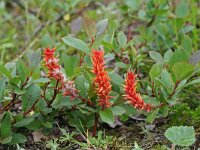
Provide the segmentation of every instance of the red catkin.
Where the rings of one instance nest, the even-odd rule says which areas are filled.
[[[91,71],[95,74],[94,83],[97,87],[96,90],[98,97],[99,95],[100,100],[98,101],[100,106],[102,106],[102,109],[107,108],[109,108],[111,106],[111,102],[109,100],[111,99],[111,95],[110,97],[109,95],[111,91],[111,88],[110,79],[108,75],[108,73],[109,72],[105,71],[104,54],[104,51],[102,50],[92,50],[92,55],[91,57],[93,65],[93,70]]]
[[[58,62],[59,62],[59,60],[56,56],[55,58],[55,48],[51,49],[50,48],[46,48],[44,51],[44,57],[45,65],[48,69],[48,75],[50,78],[54,78],[55,80],[59,81],[62,87],[64,97],[65,96],[70,96],[72,100],[73,99],[77,97],[78,97],[78,92],[73,81],[68,80],[64,73],[61,71],[61,67]]]
[[[152,108],[150,104],[146,104],[143,100],[140,94],[138,92],[137,94],[136,87],[137,83],[136,78],[138,76],[131,71],[128,71],[126,76],[124,88],[125,93],[124,97],[130,104],[131,105],[138,109],[142,110],[146,110],[147,112],[151,111]]]

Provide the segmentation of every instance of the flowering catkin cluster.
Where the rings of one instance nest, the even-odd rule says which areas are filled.
[[[100,97],[99,104],[103,108],[109,108],[111,106],[111,102],[109,101],[111,97],[110,95],[109,97],[110,91],[111,93],[111,88],[110,79],[107,72],[105,70],[104,55],[104,51],[102,50],[92,50],[92,57],[91,55],[93,66],[93,70],[92,70],[95,75],[94,82],[97,87],[96,90],[98,96]]]
[[[44,51],[44,57],[45,65],[48,69],[48,75],[50,78],[54,78],[55,80],[59,81],[62,87],[64,97],[65,96],[70,96],[72,99],[78,96],[77,91],[77,90],[73,81],[68,80],[64,73],[61,71],[61,67],[58,62],[59,62],[59,59],[53,55],[55,55],[55,48],[51,49],[50,48],[46,48]]]
[[[124,88],[125,92],[124,98],[130,102],[130,104],[136,108],[143,110],[146,110],[147,112],[151,111],[152,108],[151,105],[145,103],[139,93],[137,93],[136,88],[137,83],[136,79],[137,75],[130,71],[126,73],[128,74],[127,75],[125,80],[125,84]]]

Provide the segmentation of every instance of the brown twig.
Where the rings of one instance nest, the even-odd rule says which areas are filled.
[[[127,37],[127,41],[133,40],[132,39],[132,33],[131,26],[129,26],[128,29]]]
[[[54,101],[58,93],[58,88],[59,80],[57,80],[56,85],[54,89],[54,93],[52,99],[49,101],[48,106],[49,108],[51,105]]]
[[[49,105],[49,101],[46,97],[46,90],[48,86],[50,83],[51,82],[49,82],[45,84],[44,89],[43,95],[40,96],[45,100],[45,101],[47,105]]]
[[[77,98],[81,100],[83,100],[81,101],[85,103],[87,100],[83,98],[79,95]]]
[[[157,12],[156,14],[156,11],[152,18],[147,24],[147,27],[150,27],[156,19]],[[157,10],[159,6],[160,5],[156,5],[155,8]]]
[[[176,88],[177,90],[178,84],[181,82],[179,81],[178,80],[175,84],[174,88],[172,92],[169,96],[168,99],[171,99],[174,94],[176,93]]]
[[[115,56],[121,60],[123,63],[123,56],[122,55],[115,52],[113,48],[112,51],[115,55]]]
[[[95,113],[95,120],[93,130],[92,136],[94,137],[96,134],[98,121],[98,115],[99,114]]]
[[[17,98],[18,98],[16,93],[14,93],[12,100],[4,107],[2,107],[4,108],[0,110],[2,113],[2,111],[6,111],[9,110],[10,106],[11,108],[12,106]]]
[[[4,106],[1,110],[0,108],[0,113],[4,112],[2,111],[7,111],[14,105],[16,100],[18,99],[20,95],[17,95],[15,92],[12,99],[6,106]],[[21,90],[26,86],[29,80],[29,77],[27,77],[26,81],[23,83],[20,89]]]
[[[29,77],[27,77],[25,82],[23,83],[21,89],[20,87],[21,91],[27,84],[29,80]]]
[[[31,107],[31,108],[22,114],[25,116],[31,112],[34,108],[36,104],[37,104],[40,99],[41,98],[38,98]]]
[[[81,56],[79,66],[81,66],[85,57],[86,54],[84,53],[82,57]]]
[[[154,81],[152,81],[152,97],[155,97],[154,85]]]

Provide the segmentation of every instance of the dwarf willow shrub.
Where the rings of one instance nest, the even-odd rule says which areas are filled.
[[[157,51],[149,51],[149,55],[152,59],[154,64],[150,66],[148,74],[144,78],[139,75],[142,71],[144,57],[134,47],[134,39],[129,41],[123,32],[110,34],[106,29],[108,23],[108,19],[102,20],[95,25],[90,23],[89,19],[85,19],[87,33],[91,41],[87,43],[82,40],[69,35],[62,38],[64,44],[76,50],[73,56],[64,52],[67,50],[58,51],[54,48],[45,48],[34,51],[30,50],[15,61],[0,66],[0,100],[1,106],[0,110],[1,116],[0,136],[2,144],[13,144],[26,142],[26,138],[23,134],[22,129],[35,130],[43,128],[51,129],[57,117],[65,116],[66,124],[77,128],[81,131],[88,128],[94,137],[99,126],[103,123],[114,124],[116,116],[129,115],[133,115],[139,113],[144,113],[147,117],[146,121],[152,123],[156,117],[167,117],[171,107],[177,103],[179,99],[179,94],[184,87],[190,86],[200,83],[200,79],[194,77],[198,71],[198,64],[193,64],[189,62],[192,50],[186,51],[190,46],[191,39],[187,36],[183,37],[184,43],[173,51],[169,48],[166,52],[160,53]]]

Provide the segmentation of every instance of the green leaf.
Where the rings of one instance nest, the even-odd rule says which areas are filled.
[[[125,0],[126,5],[132,10],[135,11],[138,9],[139,9],[141,2],[140,0]]]
[[[139,10],[138,14],[138,18],[142,20],[143,20],[147,19],[145,18],[147,14],[148,13],[144,10],[142,9],[140,10]]]
[[[48,31],[43,35],[42,36],[40,39],[40,42],[43,48],[44,47],[51,47],[55,46],[55,42],[51,36],[48,32]]]
[[[187,36],[185,36],[181,44],[181,45],[183,49],[186,53],[189,57],[192,52],[192,40]]]
[[[95,113],[95,109],[94,109],[90,107],[86,106],[86,104],[80,104],[78,107],[78,108],[83,114],[87,114],[88,115],[92,113],[93,115]]]
[[[74,75],[75,71],[75,69],[76,69],[78,65],[79,59],[77,56],[73,56],[63,55],[64,67],[65,71],[68,77],[69,75],[70,77]]]
[[[114,119],[113,112],[112,113],[111,109],[110,109],[106,108],[108,109],[102,110],[99,112],[100,116],[100,118],[101,118],[103,122],[105,122],[109,124],[113,124],[114,123]]]
[[[156,117],[159,111],[159,108],[158,108],[154,110],[148,114],[146,121],[152,124]]]
[[[119,116],[125,113],[126,111],[123,107],[117,106],[112,107],[110,108],[113,113],[113,115],[118,116]]]
[[[157,63],[153,65],[149,73],[150,77],[152,81],[157,77],[159,76],[162,70],[162,64],[161,63]]]
[[[52,123],[47,121],[48,122],[42,122],[42,126],[43,125],[47,128],[52,128],[53,127]]]
[[[22,82],[23,84],[25,82],[27,78],[30,74],[28,66],[27,66],[20,58],[16,64],[16,67],[18,74],[19,75]]]
[[[90,83],[88,90],[88,94],[86,95],[90,98],[94,97],[96,95],[96,91],[92,83]]]
[[[12,126],[17,127],[21,127],[25,126],[29,124],[33,121],[34,121],[34,118],[32,117],[27,117],[29,118],[24,118],[17,122]]]
[[[90,50],[86,43],[79,39],[69,36],[66,36],[62,38],[62,39],[66,45],[67,45],[76,49],[89,55],[90,54]]]
[[[161,80],[160,80],[162,84],[162,86],[166,88],[169,93],[171,93],[174,87],[174,83],[172,79],[171,74],[166,70],[162,70],[161,75]]]
[[[113,72],[112,72],[110,73],[109,74],[110,78],[111,76],[111,81],[116,84],[121,86],[121,83],[122,85],[124,81],[123,78],[119,75]]]
[[[7,78],[11,78],[11,74],[4,66],[0,64],[0,76],[1,74],[6,76]]]
[[[100,44],[101,44],[102,40],[103,40],[104,34],[103,34],[98,37],[96,37],[94,42],[91,47],[91,49],[98,49]]]
[[[125,48],[127,42],[127,38],[125,34],[123,32],[119,32],[118,35],[117,39],[120,47],[123,48]]]
[[[159,53],[155,51],[150,51],[149,54],[151,58],[157,62],[163,62],[163,58],[160,53]]]
[[[64,97],[61,99],[60,100],[57,105],[59,106],[56,106],[61,108],[64,107],[68,106],[66,107],[71,107],[75,105],[79,104],[83,101],[79,100],[72,100],[74,101],[70,100],[70,97]]]
[[[77,75],[75,82],[77,89],[79,89],[79,93],[82,97],[86,97],[87,92],[89,85],[89,83],[87,88],[86,86],[86,82],[87,84],[86,80],[87,81],[83,74],[82,74],[78,76]]]
[[[42,84],[52,81],[48,78],[40,78],[38,79],[33,81],[33,83],[44,83]]]
[[[13,86],[13,89],[14,93],[19,94],[17,95],[21,95],[25,93],[26,91],[26,89],[22,89],[16,86]]]
[[[181,81],[178,83],[178,86],[176,90],[178,92],[180,89],[184,88],[187,82],[187,79],[185,79]]]
[[[175,12],[177,17],[179,18],[183,18],[187,16],[189,13],[189,7],[187,3],[186,2],[182,2],[178,5],[177,6]]]
[[[34,131],[41,128],[42,126],[42,121],[36,118],[37,119],[33,119],[35,120],[33,121],[25,127],[28,129]]]
[[[167,129],[165,133],[165,137],[174,144],[180,146],[189,146],[193,144],[194,144],[195,140],[195,131],[193,127],[183,126],[174,126],[172,127]]]
[[[116,62],[115,64],[117,67],[126,69],[130,66],[129,65],[122,62]]]
[[[1,50],[9,48],[12,48],[16,46],[12,43],[7,42],[5,43],[1,43],[0,51]],[[7,40],[6,38],[5,41]]]
[[[123,107],[126,111],[126,115],[131,116],[136,115],[138,113],[136,108],[135,108],[132,106],[128,104],[124,104]]]
[[[40,49],[36,51],[29,51],[27,54],[28,59],[29,63],[29,65],[32,71],[36,71],[34,70],[39,66],[41,59],[41,50]]]
[[[195,79],[197,80],[194,80],[184,85],[186,86],[183,87],[190,86],[196,84],[200,84],[200,79]]]
[[[0,103],[2,101],[4,97],[5,85],[6,82],[4,78],[0,79]]]
[[[95,34],[99,37],[102,33],[103,34],[106,29],[108,23],[108,19],[103,19],[105,20],[99,20],[101,21],[97,22],[96,26],[97,30],[97,34]]]
[[[103,40],[102,44],[108,48],[114,48],[113,45],[114,47],[113,43],[114,37],[114,32],[111,34],[105,34],[104,38],[103,36]]]
[[[166,24],[162,23],[157,24],[155,26],[155,30],[159,36],[160,36],[163,41],[164,41],[168,40],[165,38],[167,38],[167,34],[169,31]]]
[[[9,84],[12,86],[13,86],[14,89],[15,87],[15,86],[20,89],[19,85],[21,80],[21,78],[17,76],[15,77],[14,77],[9,80]]]
[[[3,117],[1,121],[1,125],[0,129],[1,133],[1,137],[8,137],[12,134],[11,123],[11,113],[10,112],[6,112]]]
[[[162,112],[163,117],[167,117],[169,113],[169,108],[170,110],[169,106],[165,105],[167,106],[165,106],[161,108],[160,107],[161,110],[161,114]]]
[[[185,62],[177,62],[179,63],[175,63],[172,68],[172,70],[177,80],[179,80],[179,81],[184,79],[188,77],[193,73],[194,69],[193,65],[190,64]]]
[[[26,93],[22,96],[22,110],[25,111],[31,108],[31,107],[38,98],[40,98],[40,92],[41,90],[39,86],[34,84],[33,84],[31,85],[27,88],[27,89]]]
[[[83,74],[88,83],[90,84],[94,83],[92,81],[93,76],[92,78],[92,74],[93,75],[89,69],[87,68],[81,68],[81,71]]]
[[[181,30],[181,32],[186,33],[184,34],[191,32],[193,30],[194,30],[195,27],[192,25],[186,25],[188,26],[184,26]]]
[[[167,50],[169,51],[165,52],[164,57],[164,61],[165,63],[169,63],[173,55],[173,51],[171,50]]]
[[[96,34],[97,30],[96,28],[96,24],[95,21],[87,17],[85,17],[84,20],[84,25],[86,32],[90,38],[94,38]]]
[[[172,67],[174,63],[175,65],[175,63],[184,61],[187,62],[188,61],[188,57],[186,53],[185,52],[185,51],[178,49],[174,52],[174,53],[172,57],[171,56],[170,64]]]
[[[14,145],[20,143],[24,143],[28,140],[27,139],[23,134],[19,133],[13,133],[11,142],[7,144],[12,145]]]
[[[12,138],[12,136],[9,136],[5,138],[1,141],[3,145],[4,144],[11,142]]]

